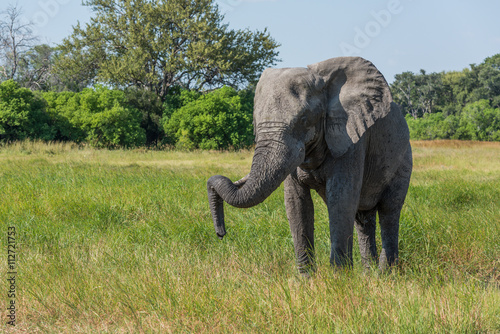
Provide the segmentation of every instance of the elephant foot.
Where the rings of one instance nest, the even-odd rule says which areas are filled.
[[[397,267],[398,263],[398,259],[397,255],[393,253],[392,255],[388,256],[385,250],[382,250],[380,257],[379,264],[379,270],[383,273],[389,273],[393,271],[393,269]]]
[[[315,273],[317,269],[315,263],[304,263],[302,264],[298,264],[297,267],[300,275],[304,278],[309,278]]]

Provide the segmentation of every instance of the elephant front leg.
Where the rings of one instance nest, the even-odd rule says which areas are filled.
[[[291,232],[293,239],[298,269],[300,273],[306,276],[315,270],[314,257],[314,208],[309,188],[301,184],[296,177],[296,173],[292,173],[285,181],[285,202],[286,210]]]
[[[353,261],[352,256],[352,252],[354,225],[359,199],[361,183],[357,181],[362,179],[361,172],[358,166],[352,164],[350,169],[343,168],[339,163],[336,170],[334,169],[333,177],[329,178],[326,185],[326,202],[328,209],[330,225],[331,252],[330,257],[330,262],[334,267],[347,266],[352,266]]]
[[[353,241],[354,219],[355,213],[350,214],[347,212],[340,210],[339,205],[336,205],[329,209],[330,223],[330,233],[331,245],[330,262],[333,267],[342,267],[346,266],[351,267],[353,263],[352,253]]]
[[[377,262],[376,231],[376,209],[366,211],[358,211],[356,215],[355,225],[358,235],[358,239],[359,247],[363,264],[366,268],[370,268],[372,264],[376,264]]]

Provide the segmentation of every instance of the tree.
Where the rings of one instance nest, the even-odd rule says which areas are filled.
[[[33,35],[31,23],[22,23],[21,20],[22,10],[15,5],[10,5],[5,11],[1,13],[0,26],[0,55],[1,59],[0,72],[0,78],[3,80],[16,79],[17,72],[23,55],[26,53],[36,40],[37,38]]]
[[[442,94],[442,73],[433,73],[427,74],[425,70],[421,70],[421,74],[417,76],[417,92],[419,99],[419,104],[423,114],[430,114],[434,112],[438,111],[436,107],[440,104],[439,102],[441,98]]]
[[[410,114],[414,118],[420,117],[425,114],[429,114],[438,111],[443,97],[443,92],[442,73],[432,73],[428,74],[422,69],[418,75],[411,72],[405,72],[401,74],[396,74],[394,83],[391,86],[395,101],[401,105],[404,111]]]
[[[455,71],[447,72],[442,74],[442,86],[443,84],[442,92],[443,104],[442,108],[445,115],[452,115],[456,114],[464,107],[467,96],[464,90],[463,85],[467,75],[465,71]]]
[[[484,94],[484,98],[489,99],[494,107],[500,108],[500,53],[485,59],[485,61],[479,66],[478,77],[480,83],[483,89]]]
[[[47,91],[53,88],[57,88],[60,86],[56,76],[52,72],[55,49],[46,44],[39,45],[36,45],[28,50],[21,58],[19,62],[17,80],[21,85],[32,90]]]
[[[192,89],[216,88],[225,85],[235,87],[256,82],[261,70],[278,62],[276,49],[279,45],[272,39],[267,31],[231,30],[227,24],[223,24],[223,17],[213,0],[85,0],[84,5],[89,6],[95,14],[90,23],[83,27],[78,24],[71,36],[65,39],[60,47],[61,54],[57,62],[58,69],[67,77],[72,77],[88,84],[96,81],[117,87],[135,87],[153,92],[159,96],[162,102],[166,100],[169,90],[176,86]]]
[[[127,105],[140,111],[142,118],[140,126],[145,130],[146,136],[146,143],[148,146],[157,144],[164,136],[164,132],[161,120],[163,113],[163,104],[157,95],[153,92],[148,91],[131,87],[125,91],[127,100]]]
[[[396,102],[401,105],[403,111],[411,115],[415,119],[419,116],[420,110],[418,99],[417,88],[417,82],[416,75],[412,72],[408,71],[401,74],[395,74],[395,80],[391,86],[392,93]]]

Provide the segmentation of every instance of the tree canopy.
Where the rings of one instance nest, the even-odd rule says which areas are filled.
[[[458,114],[468,104],[484,99],[489,101],[492,107],[500,108],[500,53],[487,58],[479,65],[472,64],[469,68],[459,71],[432,73],[426,73],[423,69],[417,74],[410,72],[404,72],[395,76],[395,80],[392,84],[391,88],[395,101],[403,107],[404,112],[409,114],[415,119],[427,114],[438,112],[443,112],[447,115]]]
[[[404,113],[406,113],[412,139],[454,139],[500,141],[500,54],[487,58],[479,65],[473,64],[462,71],[458,71],[435,73],[427,73],[423,70],[419,73],[405,72],[396,76],[391,88],[395,101],[401,105]]]
[[[95,14],[90,23],[83,27],[79,24],[75,26],[73,34],[64,40],[60,47],[61,52],[56,62],[56,67],[64,80],[84,82],[84,86],[95,82],[99,82],[120,88],[133,86],[155,92],[164,102],[170,89],[175,86],[191,89],[210,89],[228,85],[233,87],[256,82],[261,72],[278,61],[277,44],[267,31],[231,30],[223,21],[224,17],[213,0],[87,0],[82,3],[90,7]]]

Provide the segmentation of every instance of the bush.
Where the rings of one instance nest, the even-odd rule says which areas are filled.
[[[113,90],[108,89],[102,86],[98,86],[94,89],[85,88],[82,92],[74,96],[79,98],[79,109],[75,116],[74,123],[84,130],[87,136],[86,140],[94,146],[101,147],[117,147],[122,146],[127,147],[144,145],[146,140],[145,130],[140,127],[142,116],[138,110],[127,106],[125,95],[123,91]]]
[[[448,139],[474,140],[487,141],[500,141],[500,109],[491,107],[489,100],[480,100],[475,102],[467,104],[462,111],[454,115],[446,116],[442,113],[427,114],[420,118],[415,119],[407,114],[406,118],[410,131],[410,139],[419,140]]]
[[[500,108],[491,108],[489,100],[479,100],[479,101],[466,105],[461,114],[459,126],[457,130],[457,134],[454,139],[478,140],[485,141],[500,141]]]
[[[202,94],[196,91],[192,90],[183,89],[177,86],[172,88],[163,105],[163,116],[161,122],[165,131],[171,118],[175,111],[192,102],[196,101]],[[175,145],[180,148],[187,150],[193,149],[195,148],[193,143],[178,143],[176,132],[170,131],[166,131],[165,136],[162,141],[165,144],[171,145]]]
[[[141,128],[142,115],[137,109],[129,107],[124,91],[112,90],[102,86],[97,86],[93,89],[87,88],[79,93],[66,92],[58,93],[49,92],[43,95],[47,102],[48,114],[53,118],[58,140],[69,140],[78,142],[85,141],[96,147],[128,147],[144,145],[146,140],[145,130]]]
[[[161,121],[163,113],[163,104],[158,96],[153,92],[142,89],[134,88],[125,89],[125,95],[127,99],[127,105],[132,108],[137,109],[141,114],[141,128],[145,129],[146,137],[146,145],[155,145],[162,140],[165,135],[162,123]]]
[[[50,116],[45,112],[45,105],[43,100],[36,96],[28,89],[19,87],[19,84],[11,80],[0,83],[0,138],[9,141],[18,140],[27,138],[49,140],[54,140],[55,132],[51,124]]]
[[[425,114],[423,117],[415,119],[409,115],[405,116],[410,130],[410,135],[411,139],[420,140],[425,140],[444,139],[451,138],[455,133],[457,126],[457,118],[453,115],[446,117],[440,111],[439,113],[429,114]]]
[[[52,120],[55,133],[55,140],[62,141],[71,141],[79,143],[85,140],[87,136],[85,131],[81,128],[81,124],[77,121],[78,119],[77,115],[79,112],[80,106],[78,94],[73,92],[61,92],[59,93],[51,92],[42,93],[42,96],[46,102],[47,113]]]
[[[187,93],[181,94],[180,99],[191,100],[172,113],[171,117],[165,119],[165,131],[168,137],[175,139],[176,147],[183,149],[191,149],[195,148],[206,149],[226,149],[231,147],[236,149],[248,146],[253,143],[252,109],[248,102],[248,92],[243,91],[239,94],[233,89],[229,87],[224,87],[197,98]]]

